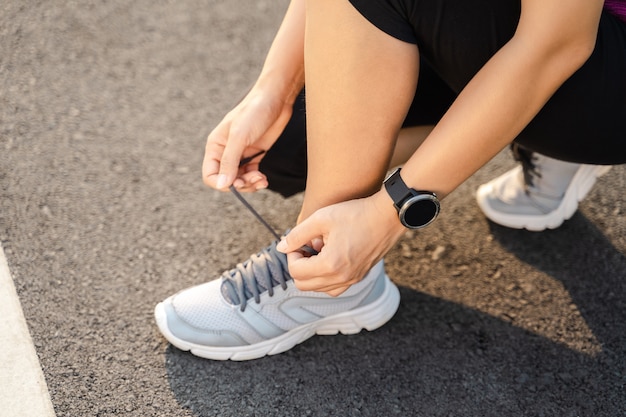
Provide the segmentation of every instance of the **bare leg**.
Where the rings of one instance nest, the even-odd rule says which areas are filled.
[[[416,46],[392,38],[375,27],[359,14],[347,0],[308,0],[307,5],[307,17],[305,41],[305,68],[307,92],[308,179],[300,221],[304,219],[320,208],[338,202],[370,195],[380,189],[383,178],[388,168],[402,122],[411,103],[417,82],[419,66],[419,55]]]

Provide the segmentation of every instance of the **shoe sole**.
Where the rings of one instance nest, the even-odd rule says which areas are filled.
[[[339,333],[346,335],[359,333],[363,329],[370,331],[377,329],[389,321],[397,311],[400,300],[399,290],[385,274],[385,288],[381,296],[370,304],[345,312],[324,318],[314,322],[299,326],[275,338],[250,345],[231,347],[221,347],[205,346],[187,342],[178,338],[171,333],[167,325],[167,320],[163,303],[159,303],[155,308],[155,318],[160,331],[171,344],[184,351],[190,351],[193,355],[203,358],[215,360],[226,360],[241,361],[255,359],[284,352],[305,341],[315,335],[335,335]]]
[[[502,213],[494,210],[487,203],[487,197],[491,191],[491,186],[487,184],[480,186],[476,194],[476,199],[481,209],[488,219],[496,223],[510,228],[521,229],[526,229],[530,231],[542,231],[546,229],[554,229],[562,225],[562,223],[572,217],[578,208],[578,204],[588,193],[596,182],[596,179],[607,173],[612,166],[582,165],[572,179],[559,206],[554,210],[544,215],[519,215]]]

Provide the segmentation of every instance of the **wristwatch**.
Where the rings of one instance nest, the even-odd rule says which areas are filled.
[[[412,229],[417,229],[425,227],[435,220],[440,210],[440,203],[435,193],[427,191],[418,191],[408,187],[400,176],[400,168],[398,168],[384,181],[384,185],[387,192],[393,201],[401,222],[406,227]]]

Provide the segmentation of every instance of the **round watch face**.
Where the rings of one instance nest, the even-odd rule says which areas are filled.
[[[409,228],[416,229],[424,227],[433,222],[439,213],[440,206],[436,196],[429,194],[418,194],[406,200],[399,211],[399,216],[402,223]]]

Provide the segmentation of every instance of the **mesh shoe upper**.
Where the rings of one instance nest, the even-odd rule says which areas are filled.
[[[298,290],[288,272],[285,255],[276,251],[274,243],[233,269],[224,273],[220,279],[183,290],[161,303],[164,312],[167,329],[175,338],[198,345],[209,346],[238,346],[255,344],[277,337],[297,327],[352,310],[376,300],[390,283],[384,272],[382,261],[373,268],[363,280],[352,286],[340,296],[332,297],[324,293]]]
[[[608,167],[578,164],[558,160],[524,150],[514,144],[513,152],[520,165],[491,181],[479,187],[476,195],[478,204],[484,213],[490,220],[507,227],[524,228],[531,230],[540,230],[557,227],[574,213],[580,200],[591,188],[596,178],[608,170]]]

